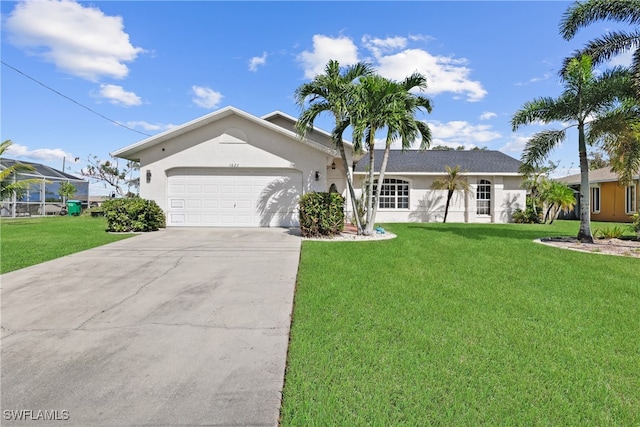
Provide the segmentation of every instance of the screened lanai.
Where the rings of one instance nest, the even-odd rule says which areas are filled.
[[[63,182],[68,182],[74,185],[77,191],[72,199],[81,201],[83,206],[87,207],[89,199],[89,182],[75,176],[42,164],[3,158],[0,162],[0,169],[3,170],[17,163],[31,166],[34,170],[27,172],[21,172],[12,175],[9,179],[13,182],[25,180],[34,180],[22,194],[15,193],[10,197],[2,201],[0,216],[5,217],[58,215],[64,206],[64,201],[58,193],[58,189]]]

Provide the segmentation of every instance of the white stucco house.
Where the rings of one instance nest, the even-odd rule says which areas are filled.
[[[296,119],[278,111],[259,118],[234,107],[226,107],[219,110],[114,152],[114,156],[140,162],[140,197],[155,200],[167,215],[167,226],[275,226],[294,227],[298,225],[297,203],[300,195],[314,191],[328,191],[331,187],[348,198],[340,153],[333,147],[329,133],[316,128],[301,140],[294,131]],[[436,221],[444,211],[443,192],[429,190],[430,183],[445,171],[443,161],[460,160],[463,169],[470,169],[468,174],[473,190],[450,207],[449,221],[472,222],[509,222],[512,210],[525,205],[525,192],[519,188],[521,178],[517,171],[520,162],[499,152],[479,151],[409,151],[404,153],[394,152],[387,171],[378,216],[378,222],[399,221]],[[354,170],[357,188],[362,188],[367,159],[354,158],[351,145],[345,142],[349,166],[360,159]],[[424,166],[415,166],[415,162],[423,162]]]

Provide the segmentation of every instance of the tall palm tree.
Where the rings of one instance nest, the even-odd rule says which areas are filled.
[[[545,130],[533,135],[526,145],[522,158],[523,163],[527,166],[537,167],[550,153],[557,146],[566,139],[568,129],[576,127],[578,131],[578,146],[581,175],[580,202],[580,226],[577,238],[582,242],[594,242],[590,227],[589,194],[589,170],[587,154],[587,140],[589,127],[607,112],[614,108],[619,100],[619,96],[628,86],[628,71],[620,68],[612,69],[595,78],[593,72],[591,57],[583,56],[579,59],[572,59],[563,75],[565,86],[563,93],[556,99],[549,97],[538,98],[526,103],[513,116],[511,120],[513,131],[518,130],[521,126],[538,122],[548,123],[557,122],[568,123],[566,127],[560,130]]]
[[[636,26],[640,26],[640,0],[589,0],[582,2],[576,2],[570,6],[564,14],[560,24],[560,31],[565,40],[571,40],[581,28],[597,21],[617,21]],[[578,58],[584,55],[590,56],[595,64],[601,64],[626,51],[632,50],[632,62],[631,69],[634,75],[634,83],[638,95],[640,95],[640,30],[636,28],[630,32],[620,31],[609,32],[600,38],[591,41],[582,49],[574,53],[573,58]],[[568,64],[568,59],[565,63],[565,69]]]
[[[15,192],[19,194],[27,190],[30,185],[41,182],[38,179],[29,179],[18,181],[13,179],[15,175],[21,172],[31,172],[35,169],[29,165],[17,162],[10,166],[1,170],[0,171],[0,201],[12,197]],[[13,143],[11,140],[6,140],[0,144],[0,159],[4,153]]]
[[[457,191],[461,191],[466,192],[470,190],[470,185],[465,176],[461,174],[461,167],[458,165],[452,168],[448,165],[445,165],[445,170],[446,174],[440,178],[436,179],[431,185],[432,189],[441,190],[447,190],[447,197],[443,222],[446,223],[448,212],[453,194]]]
[[[621,183],[628,183],[633,175],[640,171],[640,32],[638,27],[640,23],[640,0],[589,0],[575,3],[567,9],[560,23],[560,32],[566,40],[572,39],[580,29],[597,21],[616,21],[637,27],[630,32],[620,31],[609,32],[600,38],[591,41],[582,49],[574,53],[574,58],[586,53],[591,56],[594,64],[600,64],[625,51],[632,51],[632,61],[631,98],[635,98],[611,113],[609,120],[603,122],[603,125],[592,129],[593,138],[604,142],[603,146],[612,159],[612,170],[618,173]],[[568,62],[568,58],[565,62],[565,69]]]
[[[358,214],[357,201],[354,190],[351,169],[347,159],[342,134],[351,122],[348,112],[348,104],[350,103],[355,83],[360,77],[372,75],[374,71],[371,65],[364,63],[358,63],[342,69],[337,60],[330,60],[325,67],[325,73],[316,75],[311,82],[303,84],[297,88],[294,95],[297,104],[301,109],[301,113],[295,129],[302,138],[311,129],[316,118],[322,113],[327,112],[332,114],[335,121],[335,127],[332,133],[333,143],[340,153],[342,160],[345,177],[353,208],[358,234],[363,234],[362,225]]]
[[[427,88],[426,77],[416,72],[399,82],[374,75],[361,78],[350,109],[352,119],[354,147],[361,149],[363,137],[369,154],[369,170],[368,191],[365,234],[372,234],[378,207],[390,150],[393,142],[400,141],[403,150],[411,147],[415,140],[420,136],[420,149],[427,149],[431,140],[431,132],[426,123],[416,119],[416,114],[423,110],[430,113],[432,109],[431,101],[424,96],[411,93],[414,88],[421,91]],[[377,131],[387,128],[384,151],[374,195],[374,178],[375,172],[374,157],[375,135]]]

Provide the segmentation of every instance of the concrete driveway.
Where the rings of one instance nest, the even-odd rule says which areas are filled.
[[[142,235],[0,276],[2,291],[1,401],[3,426],[25,424],[14,419],[21,417],[36,425],[47,425],[42,419],[57,418],[54,425],[103,426],[150,425],[277,425],[284,374],[291,314],[301,241],[294,231],[286,229],[199,229],[172,228]]]

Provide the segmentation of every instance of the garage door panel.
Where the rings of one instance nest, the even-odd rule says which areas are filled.
[[[178,174],[170,175],[168,182],[168,196],[169,200],[168,225],[193,226],[259,226],[263,225],[284,226],[297,226],[297,200],[302,191],[302,177],[299,171],[269,170],[247,171],[212,169],[199,169],[193,171],[185,170]]]

